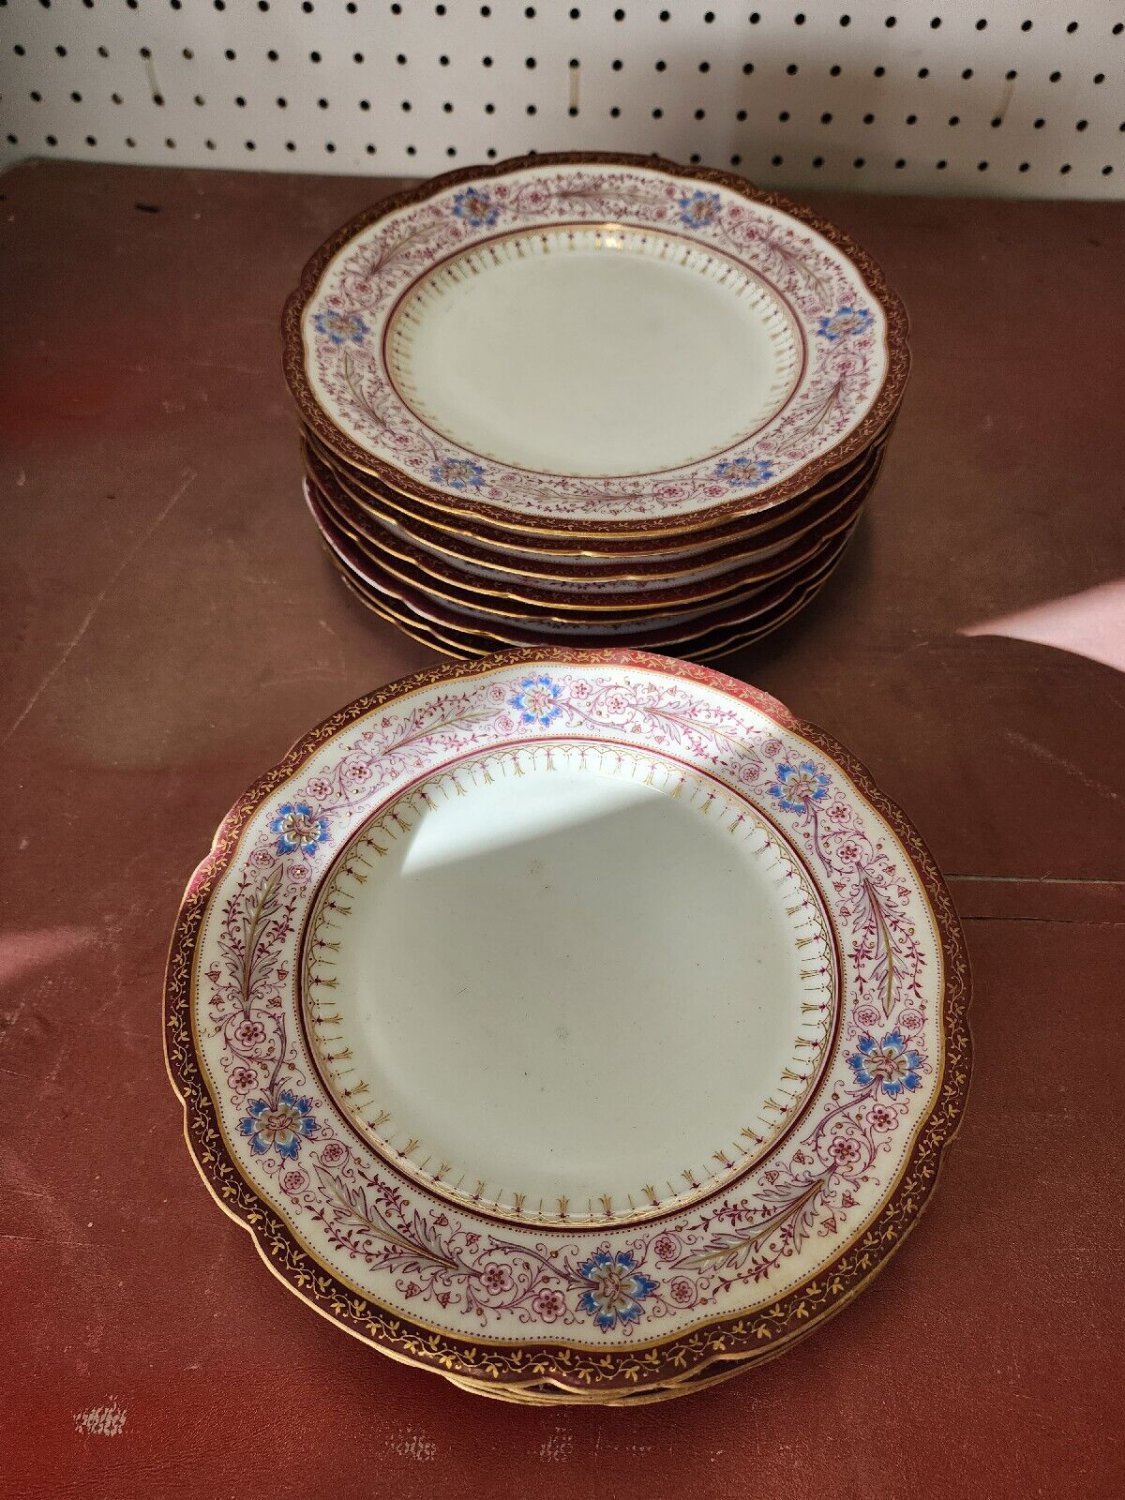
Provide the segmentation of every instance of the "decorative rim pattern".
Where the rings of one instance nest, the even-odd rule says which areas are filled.
[[[409,498],[350,468],[307,428],[302,429],[302,444],[360,506],[387,507],[413,525],[457,539],[453,549],[465,539],[517,560],[527,555],[548,560],[579,560],[611,570],[655,569],[673,562],[688,569],[697,557],[711,554],[721,546],[769,545],[773,539],[805,524],[806,519],[863,475],[874,456],[884,455],[897,415],[867,449],[804,493],[791,505],[777,508],[749,521],[736,519],[714,526],[694,541],[683,536],[651,539],[607,536],[595,539],[561,534],[508,534],[478,518],[428,509],[423,502]]]
[[[343,461],[433,508],[485,518],[501,528],[594,536],[671,534],[766,510],[798,495],[868,446],[886,426],[900,402],[908,371],[905,310],[870,257],[837,228],[778,195],[761,192],[732,174],[626,154],[578,153],[530,156],[444,175],[375,205],[333,235],[309,261],[283,315],[286,375],[304,421]],[[462,245],[488,238],[500,214],[516,206],[528,223],[553,201],[582,222],[662,223],[679,213],[682,227],[729,250],[732,234],[742,256],[767,262],[793,302],[807,302],[808,342],[818,353],[776,440],[760,435],[753,450],[652,479],[577,481],[491,466],[407,423],[379,370],[379,354],[362,353],[370,330],[363,310],[388,305],[432,260],[432,244],[439,234]],[[382,434],[378,454],[345,433],[317,398],[315,384],[326,380],[340,391],[361,432]],[[394,216],[402,234],[366,253],[358,245],[320,304],[321,279],[352,240]],[[869,348],[881,321],[886,349],[882,378],[872,387]],[[877,309],[858,303],[843,285],[843,268],[849,261]],[[307,369],[309,329],[316,340],[315,380]],[[809,231],[832,249],[815,256]],[[503,181],[523,175],[523,186]]]
[[[459,661],[478,660],[487,655],[512,649],[512,644],[495,637],[461,635],[451,627],[441,626],[408,610],[410,606],[366,590],[325,545],[325,553],[343,585],[363,608],[439,654]],[[794,604],[749,628],[743,624],[709,629],[706,635],[688,641],[674,643],[682,656],[700,663],[716,660],[744,647],[754,644],[781,627],[807,607],[828,582],[835,569],[835,564],[820,579],[808,586]]]
[[[337,529],[327,526],[310,504],[324,543],[337,562],[366,590],[397,601],[426,621],[469,635],[489,636],[506,644],[532,646],[543,637],[571,637],[576,645],[665,647],[692,640],[719,627],[740,625],[776,613],[825,579],[835,567],[853,535],[857,517],[842,534],[820,545],[804,565],[764,586],[750,588],[729,598],[671,615],[665,614],[649,622],[631,616],[624,625],[554,619],[548,615],[497,610],[471,596],[467,600],[423,583],[407,576],[406,568],[375,560]]]
[[[878,464],[841,497],[838,504],[797,536],[765,558],[726,561],[704,567],[684,581],[659,587],[631,586],[627,580],[580,577],[545,583],[529,571],[494,571],[490,555],[476,548],[472,558],[456,560],[433,548],[412,542],[405,533],[390,532],[371,517],[311,459],[308,471],[313,498],[325,521],[375,561],[409,568],[418,575],[419,585],[440,592],[444,583],[490,598],[511,601],[517,616],[526,605],[594,619],[594,629],[601,614],[658,616],[671,609],[712,601],[718,606],[723,597],[778,579],[812,561],[822,546],[850,528],[878,474]]]
[[[779,1352],[843,1306],[876,1274],[917,1220],[932,1191],[942,1152],[958,1126],[969,1082],[970,1044],[966,1014],[970,982],[963,941],[948,892],[918,834],[847,751],[764,694],[703,667],[627,651],[583,652],[540,648],[501,654],[469,667],[433,668],[357,700],[304,737],[233,806],[185,893],[172,941],[166,980],[165,1039],[170,1078],[185,1107],[186,1133],[194,1159],[220,1204],[250,1231],[269,1268],[321,1314],[394,1357],[503,1392],[527,1386],[532,1400],[558,1389],[588,1398],[619,1399],[631,1392],[653,1394],[713,1370],[726,1374],[732,1359],[752,1363]],[[815,756],[827,757],[897,840],[930,913],[944,983],[934,998],[943,1046],[928,1062],[896,1033],[879,1039],[866,1032],[847,1060],[856,1081],[855,1099],[896,1104],[915,1072],[927,1071],[927,1111],[916,1120],[892,1185],[879,1193],[877,1210],[814,1276],[736,1313],[720,1313],[661,1338],[632,1337],[632,1324],[599,1346],[541,1334],[537,1341],[465,1337],[380,1305],[317,1261],[270,1202],[251,1186],[234,1160],[207,1077],[192,1019],[196,954],[213,899],[232,867],[248,827],[261,827],[270,798],[336,736],[376,712],[384,716],[422,690],[485,692],[484,678],[500,673],[548,672],[561,671],[643,673],[672,690],[720,694],[771,720],[780,734],[810,746],[811,767],[779,776],[776,806],[793,806],[793,827],[806,827],[821,794]],[[909,930],[885,925],[894,906],[893,883],[872,907],[873,950],[862,961],[873,989],[856,994],[858,1026],[872,997],[885,991],[890,1019],[892,959],[898,986],[911,971]],[[274,1146],[307,1135],[308,1100],[281,1099],[288,1121],[263,1123],[252,1107],[241,1135],[272,1130]],[[280,839],[316,839],[311,812],[289,809],[301,826],[295,833],[279,814]],[[610,1269],[620,1282],[628,1270],[635,1299],[648,1296],[646,1280],[623,1263]],[[606,1270],[597,1256],[581,1271],[594,1285]],[[838,1155],[845,1166],[853,1151],[841,1132]],[[712,1235],[719,1257],[726,1253],[725,1237]],[[836,1118],[849,1102],[823,1117]],[[590,1308],[602,1307],[595,1290]]]

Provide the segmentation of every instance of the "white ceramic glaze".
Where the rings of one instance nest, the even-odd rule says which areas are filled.
[[[516,233],[457,254],[410,287],[388,325],[385,352],[389,376],[407,405],[436,432],[467,451],[517,468],[582,475],[646,474],[694,463],[746,440],[785,405],[800,377],[805,348],[794,317],[771,288],[730,257],[669,232],[599,225]]]
[[[561,1198],[574,1219],[606,1217],[605,1203],[636,1209],[654,1184],[663,1199],[712,1190],[724,1174],[715,1153],[726,1151],[744,1169],[748,1100],[781,1095],[795,1108],[815,1082],[802,1062],[804,1042],[822,1034],[822,1001],[835,1007],[836,969],[827,916],[801,865],[768,822],[749,816],[715,784],[687,782],[675,760],[571,742],[466,761],[384,815],[344,848],[311,916],[309,976],[335,979],[327,1006],[307,987],[310,1034],[339,1105],[391,1156],[413,1142],[402,1158],[458,1196],[528,1217],[555,1216]],[[784,1121],[759,1118],[762,1153]],[[627,1064],[616,1039],[630,1037]]]

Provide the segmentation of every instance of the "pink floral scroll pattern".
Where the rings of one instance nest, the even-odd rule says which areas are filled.
[[[750,1309],[737,1308],[642,1344],[622,1342],[584,1349],[557,1339],[547,1325],[505,1347],[437,1328],[384,1305],[332,1273],[296,1240],[290,1226],[233,1156],[219,1126],[213,1072],[203,1056],[196,1026],[197,956],[221,886],[236,860],[244,833],[257,812],[357,720],[400,704],[412,694],[464,682],[466,667],[434,667],[349,705],[306,736],[233,807],[188,887],[171,944],[166,979],[165,1049],[171,1078],[184,1107],[189,1144],[201,1173],[216,1198],[242,1223],[273,1270],[301,1298],[373,1346],[452,1378],[554,1396],[587,1393],[614,1403],[676,1394],[723,1379],[756,1360],[772,1355],[837,1311],[880,1270],[914,1226],[930,1198],[944,1152],[960,1125],[971,1073],[971,1042],[966,1018],[971,986],[964,944],[949,894],[925,846],[897,808],[878,790],[866,769],[836,742],[811,725],[801,724],[767,695],[705,667],[622,651],[573,652],[560,647],[506,652],[492,666],[535,671],[546,664],[658,671],[670,681],[717,688],[776,719],[832,760],[887,822],[904,845],[929,901],[940,932],[943,984],[936,1002],[943,1048],[938,1096],[922,1120],[897,1182],[867,1227],[819,1269]],[[337,1140],[320,1147],[324,1161],[338,1166],[347,1148]]]
[[[247,1153],[242,1164],[272,1183],[292,1223],[315,1228],[337,1262],[356,1265],[387,1300],[499,1336],[545,1324],[622,1338],[744,1304],[744,1287],[770,1283],[811,1239],[835,1244],[870,1212],[871,1197],[912,1118],[911,1097],[933,1073],[931,996],[915,887],[898,851],[873,832],[834,764],[774,725],[755,723],[740,706],[672,675],[591,668],[515,668],[417,695],[369,714],[332,745],[332,756],[286,783],[283,807],[298,808],[302,826],[319,832],[294,846],[289,816],[272,803],[218,907],[213,960],[204,973],[207,1023],[219,1056],[219,1087]],[[575,1225],[573,1236],[505,1230],[400,1181],[368,1157],[317,1087],[286,1011],[296,932],[318,866],[396,787],[478,748],[539,735],[638,740],[692,762],[772,811],[794,844],[821,867],[845,940],[852,995],[840,1051],[823,1086],[822,1101],[790,1140],[731,1191],[655,1225],[604,1232]]]
[[[338,426],[371,453],[384,456],[414,481],[453,496],[508,507],[542,518],[638,519],[688,513],[766,488],[829,449],[861,420],[879,392],[885,372],[882,317],[855,269],[806,226],[735,193],[698,190],[639,169],[578,166],[494,180],[431,197],[369,227],[323,278],[303,317],[304,350],[326,408]],[[510,469],[440,438],[404,405],[384,368],[380,330],[401,291],[435,262],[506,231],[544,223],[606,221],[689,234],[736,259],[783,294],[804,329],[808,367],[794,399],[755,439],[721,457],[683,466],[658,476],[591,479]]]

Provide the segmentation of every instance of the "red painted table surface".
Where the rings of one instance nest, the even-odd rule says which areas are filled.
[[[280,370],[278,313],[303,261],[328,232],[392,183],[32,164],[0,180],[4,262],[0,742],[3,746],[0,1110],[0,1493],[21,1496],[537,1496],[1103,1496],[1125,1489],[1125,1304],[1120,1130],[1125,1029],[1125,679],[1112,667],[1053,647],[959,630],[1106,584],[1124,575],[1125,204],[965,202],[833,195],[815,201],[877,256],[911,310],[915,371],[882,478],[848,559],[817,604],[781,634],[725,663],[844,740],[915,820],[947,874],[965,921],[975,975],[976,1074],[964,1125],[925,1221],[875,1286],[819,1334],[771,1365],[686,1400],[629,1411],[518,1409],[476,1399],[360,1345],[314,1315],[266,1273],[247,1235],[215,1208],[189,1159],[161,1055],[161,965],[183,885],[234,797],[305,729],[361,692],[430,662],[428,651],[366,615],[339,587],[302,512],[294,420]]]

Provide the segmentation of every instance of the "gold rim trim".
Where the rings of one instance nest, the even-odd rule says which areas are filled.
[[[684,607],[718,600],[797,572],[815,558],[820,549],[851,528],[878,477],[880,464],[877,460],[872,468],[840,502],[837,507],[779,551],[756,566],[750,561],[744,568],[734,564],[684,590],[664,589],[615,596],[609,603],[596,603],[597,595],[587,598],[559,589],[539,588],[525,583],[524,589],[497,587],[498,581],[460,573],[454,564],[444,565],[430,554],[394,536],[363,529],[358,519],[344,508],[348,497],[332,494],[315,466],[307,471],[321,520],[337,529],[371,560],[380,564],[388,557],[435,580],[488,598],[509,601],[551,611],[562,610],[579,617],[591,615],[627,615],[631,618],[662,615]],[[503,610],[480,608],[518,618],[527,617],[519,609]],[[429,591],[432,585],[419,578],[417,585]],[[440,587],[432,590],[443,598]]]
[[[202,1176],[221,1206],[249,1231],[272,1272],[323,1315],[389,1355],[464,1380],[483,1380],[496,1389],[546,1381],[582,1395],[653,1391],[724,1358],[756,1363],[794,1343],[844,1306],[875,1276],[913,1228],[932,1194],[943,1153],[960,1124],[971,1075],[971,1044],[967,1016],[971,984],[964,941],[950,895],[924,842],[896,805],[881,792],[864,766],[827,734],[797,718],[772,697],[709,668],[632,651],[587,652],[547,647],[499,654],[474,667],[436,667],[401,680],[342,709],[304,737],[236,803],[217,831],[211,850],[190,879],[174,929],[166,972],[164,1042],[169,1078],[185,1110],[185,1138]],[[867,1225],[831,1265],[754,1314],[728,1316],[644,1346],[578,1350],[556,1343],[500,1349],[423,1328],[356,1295],[310,1257],[276,1213],[247,1185],[225,1147],[194,1048],[191,999],[195,944],[216,883],[232,861],[243,830],[258,806],[327,740],[365,714],[429,685],[471,678],[503,666],[555,663],[587,666],[612,663],[698,681],[751,705],[834,761],[865,801],[887,822],[913,866],[933,918],[942,959],[942,1065],[928,1114],[920,1121],[893,1188]]]
[[[842,556],[854,531],[854,527],[843,537],[826,545],[812,565],[779,581],[772,589],[750,590],[746,596],[691,612],[690,618],[671,624],[656,617],[650,624],[607,639],[599,636],[598,623],[504,614],[474,601],[471,605],[455,600],[405,577],[400,571],[365,558],[372,577],[343,550],[345,544],[322,533],[322,540],[340,566],[348,571],[362,588],[391,597],[414,614],[463,635],[484,637],[512,646],[533,646],[538,638],[560,634],[552,626],[560,624],[570,625],[573,638],[598,647],[627,649],[645,639],[657,648],[691,641],[715,628],[745,624],[782,606],[800,590],[826,577]],[[458,616],[454,619],[444,619],[442,611]]]
[[[516,649],[533,649],[526,644],[483,632],[461,632],[455,627],[443,625],[415,612],[410,604],[390,596],[379,595],[357,578],[325,543],[324,551],[341,580],[364,606],[389,623],[431,631],[443,645],[445,655],[454,650],[463,659]],[[679,654],[701,661],[713,654],[726,654],[742,645],[750,645],[787,623],[811,603],[826,585],[843,559],[843,548],[834,563],[803,590],[798,599],[780,614],[771,614],[751,628],[744,628],[747,624],[710,625],[705,631],[665,644],[677,646]],[[629,649],[643,650],[656,649],[644,643],[644,632],[639,632],[640,639]],[[575,649],[591,649],[589,635],[578,639]]]
[[[727,551],[741,542],[768,543],[784,538],[794,521],[814,525],[818,517],[808,518],[808,513],[866,474],[878,455],[883,455],[897,416],[857,460],[828,476],[829,480],[805,492],[791,505],[766,514],[760,521],[730,522],[705,530],[698,545],[685,549],[634,548],[626,538],[613,547],[591,548],[557,537],[522,538],[502,537],[498,529],[478,520],[467,526],[453,526],[437,512],[426,513],[424,505],[364,483],[359,475],[330,452],[307,428],[301,428],[301,448],[311,453],[349,498],[380,521],[393,521],[409,533],[409,526],[421,527],[425,542],[440,545],[431,532],[464,539],[491,559],[489,548],[511,549],[525,543],[524,552],[534,554],[531,560],[567,563],[581,558],[590,560],[585,568],[574,561],[575,572],[562,577],[584,574],[633,578],[678,576],[654,572],[661,560],[680,562],[679,572],[689,571],[711,560],[725,560]],[[522,554],[513,557],[513,571],[520,572],[525,559]],[[397,513],[389,518],[378,506],[386,505]],[[454,556],[464,555],[447,543]],[[626,559],[627,569],[622,571],[621,558]]]
[[[384,198],[340,228],[310,258],[282,313],[284,373],[303,420],[344,463],[378,479],[382,485],[449,514],[484,517],[503,529],[552,535],[600,536],[670,536],[698,530],[733,516],[746,517],[772,508],[804,492],[825,475],[849,462],[884,431],[899,406],[909,373],[908,322],[905,307],[872,257],[838,227],[780,194],[759,190],[735,174],[705,167],[685,167],[663,158],[624,153],[579,152],[527,155],[443,174],[415,187]],[[682,182],[705,182],[792,218],[818,234],[849,259],[884,316],[887,369],[882,383],[865,416],[837,443],[781,480],[749,495],[700,509],[672,524],[657,521],[572,521],[544,527],[518,513],[479,501],[459,500],[416,480],[346,437],[316,400],[307,376],[302,325],[306,308],[318,290],[321,277],[335,256],[364,229],[396,212],[468,183],[541,168],[602,165],[658,172]]]

